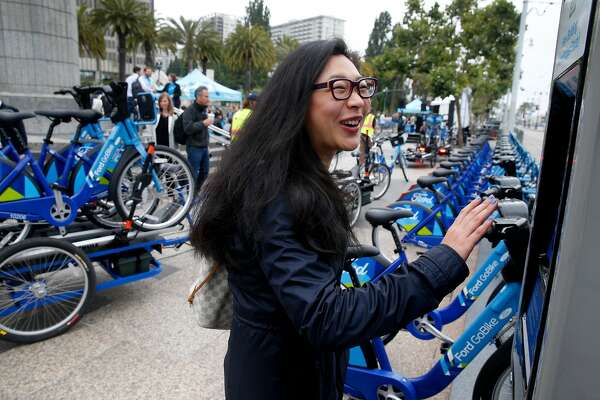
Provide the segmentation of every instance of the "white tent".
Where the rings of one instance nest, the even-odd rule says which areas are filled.
[[[241,92],[228,88],[209,78],[198,69],[196,69],[177,81],[181,87],[182,95],[182,99],[187,100],[194,100],[194,91],[200,86],[204,86],[208,88],[209,96],[210,100],[215,101],[240,102],[242,101],[242,96]]]
[[[461,124],[462,128],[467,128],[470,124],[470,98],[472,91],[471,89],[467,87],[463,91],[461,95],[460,105],[461,119]]]

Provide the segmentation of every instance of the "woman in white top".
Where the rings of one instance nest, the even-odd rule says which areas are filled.
[[[155,126],[154,127],[154,140],[156,144],[166,146],[173,148],[177,148],[173,136],[173,130],[175,121],[178,117],[178,113],[173,106],[172,98],[166,93],[162,93],[159,98],[158,102],[159,110],[159,117]]]

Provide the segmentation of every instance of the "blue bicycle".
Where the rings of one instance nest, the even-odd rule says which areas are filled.
[[[450,343],[442,332],[444,326],[460,318],[479,297],[508,262],[509,254],[505,244],[501,241],[472,275],[464,287],[458,294],[447,306],[434,310],[427,314],[412,321],[406,328],[414,337],[423,340],[440,339],[446,346]],[[405,265],[408,261],[402,244],[400,230],[394,222],[400,217],[404,216],[407,210],[384,208],[371,208],[364,216],[371,225],[374,231],[382,228],[390,233],[395,245],[394,251],[397,255],[401,265]],[[377,258],[362,258],[355,260],[352,264],[361,284],[377,277],[392,263],[386,256],[380,254]],[[499,200],[496,216],[506,218],[529,218],[529,210],[527,204],[521,200],[511,199]],[[373,244],[374,248],[381,248],[378,235],[373,235]],[[383,338],[384,343],[388,343],[393,337],[387,336]],[[351,284],[347,276],[342,283]]]
[[[501,272],[506,284],[456,341],[446,337],[450,343],[449,347],[432,369],[425,374],[415,378],[406,378],[396,373],[391,367],[382,338],[375,338],[350,351],[360,353],[363,357],[353,357],[347,371],[344,389],[345,394],[351,399],[380,400],[402,399],[407,400],[425,399],[438,393],[451,383],[481,351],[485,346],[497,343],[514,324],[514,317],[517,311],[526,246],[529,235],[529,225],[525,218],[500,218],[495,220],[487,238],[495,244],[503,240],[510,255],[510,261],[504,267]],[[382,276],[403,267],[398,259],[372,280],[373,284]],[[503,381],[494,383],[494,389],[503,387],[506,380],[510,379],[509,374],[501,374]],[[480,383],[476,396],[484,398],[481,393],[490,391]],[[506,351],[508,341],[505,337],[497,352]],[[354,278],[354,283],[359,286],[360,282]],[[346,270],[352,270],[352,266],[347,266]]]
[[[26,145],[22,150],[19,162],[15,164],[7,160],[0,160],[0,218],[11,218],[34,222],[44,221],[66,232],[65,228],[75,220],[79,209],[98,196],[98,191],[106,192],[106,184],[101,181],[108,171],[114,171],[108,186],[108,195],[122,219],[131,218],[138,229],[152,230],[166,228],[179,222],[185,217],[191,207],[195,183],[188,163],[178,152],[166,147],[152,145],[152,164],[145,162],[149,156],[139,137],[136,123],[129,118],[126,99],[126,84],[120,83],[102,89],[115,105],[111,118],[114,126],[86,175],[80,174],[75,186],[76,193],[69,194],[69,189],[56,182],[50,182]],[[55,118],[73,118],[81,123],[73,141],[79,142],[83,127],[98,123],[99,114],[91,110],[76,110],[45,113]],[[0,127],[10,129],[18,122],[36,115],[28,113],[0,112]],[[72,165],[67,163],[62,170],[71,171]],[[68,161],[75,162],[72,156]],[[148,100],[152,105],[154,100]]]

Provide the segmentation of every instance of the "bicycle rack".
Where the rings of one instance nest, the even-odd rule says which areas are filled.
[[[126,243],[120,243],[123,239],[119,229],[110,230],[98,228],[69,233],[64,236],[57,234],[49,237],[66,240],[85,251],[90,260],[100,265],[105,272],[111,276],[112,280],[98,282],[96,288],[97,292],[129,283],[153,277],[161,273],[162,269],[160,262],[152,255],[153,251],[162,252],[163,247],[178,247],[189,241],[188,231],[181,225],[160,230],[143,232],[139,231],[129,231],[125,237]],[[138,263],[137,259],[142,258],[148,265],[148,269],[124,275],[118,273],[115,264],[123,259],[136,257],[136,261],[129,261]]]

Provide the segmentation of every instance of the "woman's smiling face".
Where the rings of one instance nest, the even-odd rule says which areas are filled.
[[[349,151],[353,150],[358,146],[360,139],[360,130],[364,117],[370,110],[371,104],[370,99],[362,99],[354,88],[348,100],[335,100],[329,88],[315,90],[312,94],[306,119],[306,127],[313,147],[323,162],[327,165],[338,150]],[[315,83],[327,82],[332,79],[339,78],[345,78],[354,81],[362,77],[353,63],[344,55],[336,55],[331,57]]]

